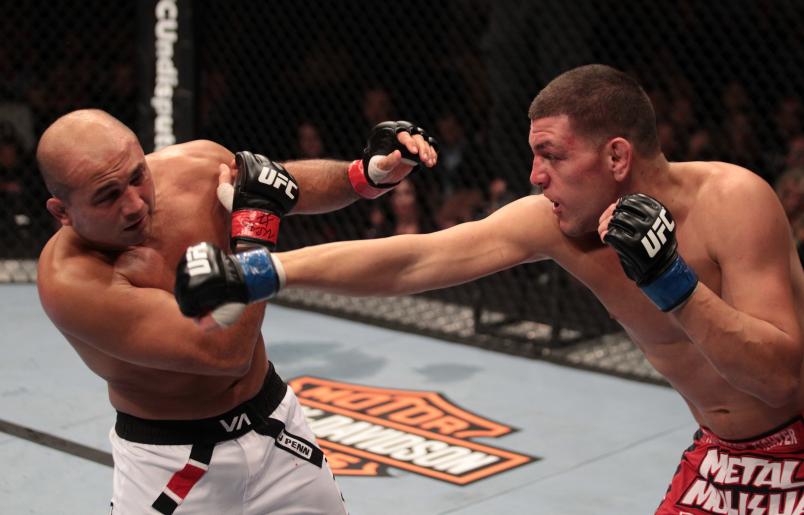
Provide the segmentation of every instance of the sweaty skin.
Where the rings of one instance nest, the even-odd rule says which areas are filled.
[[[163,419],[195,419],[218,415],[254,396],[262,384],[269,365],[261,332],[265,303],[251,304],[237,322],[222,331],[206,332],[180,313],[173,295],[175,267],[188,246],[205,240],[225,249],[229,247],[229,216],[216,197],[218,183],[232,181],[234,154],[211,141],[196,141],[169,147],[146,156],[132,131],[109,115],[97,110],[78,110],[59,119],[43,133],[36,155],[46,183],[55,197],[48,200],[47,208],[62,225],[40,254],[38,277],[39,298],[48,316],[71,343],[88,367],[107,381],[111,403],[116,409],[142,418]],[[302,193],[293,213],[327,212],[349,204],[358,198],[346,174],[348,163],[316,160],[285,163],[295,177]],[[402,131],[397,138],[410,152],[419,154],[425,167],[436,164],[435,152],[422,138]],[[381,158],[385,169],[406,175],[412,167],[401,162],[399,150]]]
[[[88,244],[69,226],[61,228],[45,247],[40,257],[38,282],[41,300],[47,312],[90,369],[107,381],[111,403],[116,409],[144,418],[192,419],[211,416],[225,411],[251,397],[258,391],[267,370],[267,359],[259,327],[262,321],[264,305],[250,306],[243,320],[220,334],[206,334],[178,313],[172,295],[176,264],[188,245],[208,240],[225,249],[229,244],[227,214],[217,200],[215,192],[220,164],[230,162],[233,155],[212,142],[192,142],[153,153],[144,158],[155,188],[155,206],[148,218],[147,236],[142,243],[119,250],[100,251]]]
[[[484,219],[426,235],[406,235],[371,241],[340,242],[277,254],[285,269],[288,287],[311,287],[352,295],[399,295],[460,284],[521,263],[552,259],[590,288],[654,366],[685,399],[697,421],[725,439],[754,437],[799,416],[804,408],[802,381],[802,327],[804,323],[804,277],[782,208],[770,187],[754,174],[738,166],[715,162],[668,163],[661,153],[649,158],[637,155],[627,141],[617,137],[600,147],[574,133],[565,115],[532,120],[529,140],[534,156],[530,182],[543,188],[543,195],[533,195],[512,203]],[[686,304],[670,313],[662,313],[623,272],[616,252],[601,242],[617,197],[639,191],[660,200],[675,217],[679,253],[701,280]]]

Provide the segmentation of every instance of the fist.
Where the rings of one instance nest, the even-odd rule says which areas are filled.
[[[281,218],[295,206],[299,196],[298,184],[292,176],[280,163],[274,162],[262,155],[244,151],[236,154],[237,173],[233,189],[231,240],[232,249],[236,249],[240,245],[261,245],[273,249],[277,242]]]
[[[677,244],[675,236],[675,223],[671,215],[662,204],[652,197],[642,194],[632,194],[619,199],[608,222],[603,240],[618,252],[625,274],[640,285],[653,279],[666,269],[677,253]]]
[[[227,326],[233,324],[244,310],[247,304],[264,300],[272,297],[278,293],[284,281],[284,273],[280,262],[272,257],[269,251],[263,247],[232,255],[227,255],[211,243],[203,242],[189,247],[177,267],[174,294],[182,314],[198,319],[202,318],[202,326]]]
[[[372,130],[362,154],[362,158],[353,162],[349,168],[349,178],[356,192],[365,198],[375,198],[391,189],[402,180],[420,164],[431,167],[437,163],[436,141],[421,128],[405,121],[388,121],[376,125]]]
[[[183,257],[177,265],[174,294],[181,312],[186,316],[198,318],[219,307],[223,304],[232,302],[246,305],[249,295],[237,263],[215,246],[205,242],[188,247]]]
[[[677,253],[676,224],[668,210],[659,201],[645,194],[632,194],[623,197],[601,216],[599,230],[602,239],[616,251],[625,274],[639,286],[648,297],[663,311],[669,311],[680,305],[692,294],[698,281],[694,272]]]

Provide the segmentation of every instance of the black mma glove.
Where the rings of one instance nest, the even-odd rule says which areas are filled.
[[[371,130],[362,158],[351,163],[348,170],[348,175],[351,183],[356,192],[362,197],[372,199],[377,197],[388,191],[398,184],[407,174],[396,176],[389,170],[382,170],[375,164],[378,160],[396,150],[400,150],[402,157],[402,162],[410,166],[418,166],[421,162],[418,155],[410,153],[407,148],[398,141],[397,135],[401,132],[408,132],[412,136],[418,134],[434,148],[437,144],[436,140],[430,136],[421,128],[405,121],[386,121],[377,125]]]
[[[610,220],[604,241],[618,253],[623,270],[661,310],[667,312],[681,305],[693,292],[698,282],[696,274],[677,253],[677,243],[675,235],[675,223],[671,215],[662,204],[655,199],[645,194],[632,194],[620,198]]]
[[[280,219],[295,206],[299,196],[299,188],[294,178],[281,164],[274,162],[262,155],[244,151],[236,154],[237,173],[234,185],[231,225],[231,245],[233,251],[241,243],[261,245],[273,250],[277,242]]]
[[[271,256],[269,251],[263,247],[232,255],[225,254],[213,244],[202,242],[187,248],[185,255],[178,263],[174,290],[174,294],[180,309],[185,316],[197,318],[208,317],[218,326],[227,326],[233,324],[244,310],[247,304],[267,299],[276,295],[284,283],[284,271],[280,262]]]

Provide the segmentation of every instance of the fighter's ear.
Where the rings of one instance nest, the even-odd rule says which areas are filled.
[[[609,170],[613,177],[618,183],[623,181],[629,176],[633,154],[633,148],[630,142],[624,138],[617,137],[610,140],[606,145],[605,152],[605,156]]]
[[[53,217],[57,219],[62,226],[68,226],[72,224],[69,216],[66,211],[66,205],[59,199],[51,196],[46,203],[46,207]]]

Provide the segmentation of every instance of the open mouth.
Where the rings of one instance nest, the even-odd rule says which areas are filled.
[[[143,226],[146,216],[143,216],[136,222],[124,228],[125,231],[130,231],[137,230]]]

